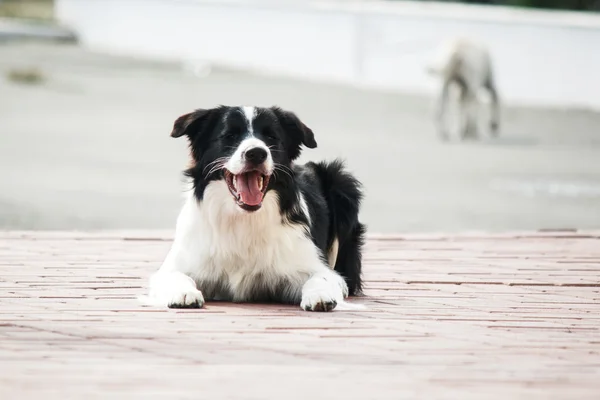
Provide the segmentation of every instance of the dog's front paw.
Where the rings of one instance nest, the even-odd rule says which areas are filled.
[[[316,298],[307,299],[303,298],[301,304],[301,308],[306,311],[326,312],[331,311],[337,306],[337,302],[331,298],[323,297],[325,298],[315,297]]]
[[[174,293],[171,298],[167,303],[169,308],[201,308],[204,304],[204,299],[202,294],[199,290],[195,289],[189,289],[191,290],[183,291],[178,293]]]
[[[318,274],[311,277],[305,284],[302,291],[301,308],[306,311],[316,311],[323,312],[332,311],[348,294],[348,288],[343,278],[335,273],[328,273],[324,274]]]
[[[195,282],[190,277],[178,272],[173,272],[169,273],[158,273],[153,276],[150,281],[150,297],[153,303],[157,303],[170,308],[201,308],[204,304],[204,299],[201,291],[197,289]]]

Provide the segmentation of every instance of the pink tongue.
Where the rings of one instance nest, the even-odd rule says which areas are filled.
[[[240,198],[242,202],[248,205],[255,206],[261,203],[263,198],[263,194],[258,185],[258,180],[261,175],[257,172],[251,172],[240,174],[236,176],[237,190],[240,195]]]

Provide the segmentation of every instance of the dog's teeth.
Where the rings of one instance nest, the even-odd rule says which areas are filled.
[[[262,190],[263,188],[263,177],[261,176],[260,178],[259,176],[258,183],[259,190]]]
[[[233,179],[233,185],[236,191],[238,190],[237,183],[237,176],[234,176]]]

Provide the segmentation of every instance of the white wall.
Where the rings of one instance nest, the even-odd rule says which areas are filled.
[[[565,12],[548,12],[455,4],[369,1],[230,0],[56,0],[57,15],[60,20],[77,31],[83,44],[94,50],[138,56],[182,60],[202,60],[221,65],[316,80],[340,82],[362,86],[430,93],[438,85],[423,71],[423,66],[441,39],[464,34],[476,38],[490,45],[496,67],[498,83],[503,99],[515,103],[546,104],[600,108],[600,16]]]

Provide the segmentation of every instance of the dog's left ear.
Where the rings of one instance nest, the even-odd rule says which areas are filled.
[[[304,145],[308,148],[316,148],[317,146],[313,131],[309,128],[292,112],[283,110],[278,107],[271,107],[277,117],[281,126],[291,140],[290,146],[288,148],[290,159],[293,160],[299,156],[301,151],[300,149],[300,145]]]
[[[211,110],[203,109],[198,109],[190,113],[185,114],[176,119],[170,136],[174,138],[178,138],[186,134],[190,140],[190,141],[206,127],[206,122]]]

